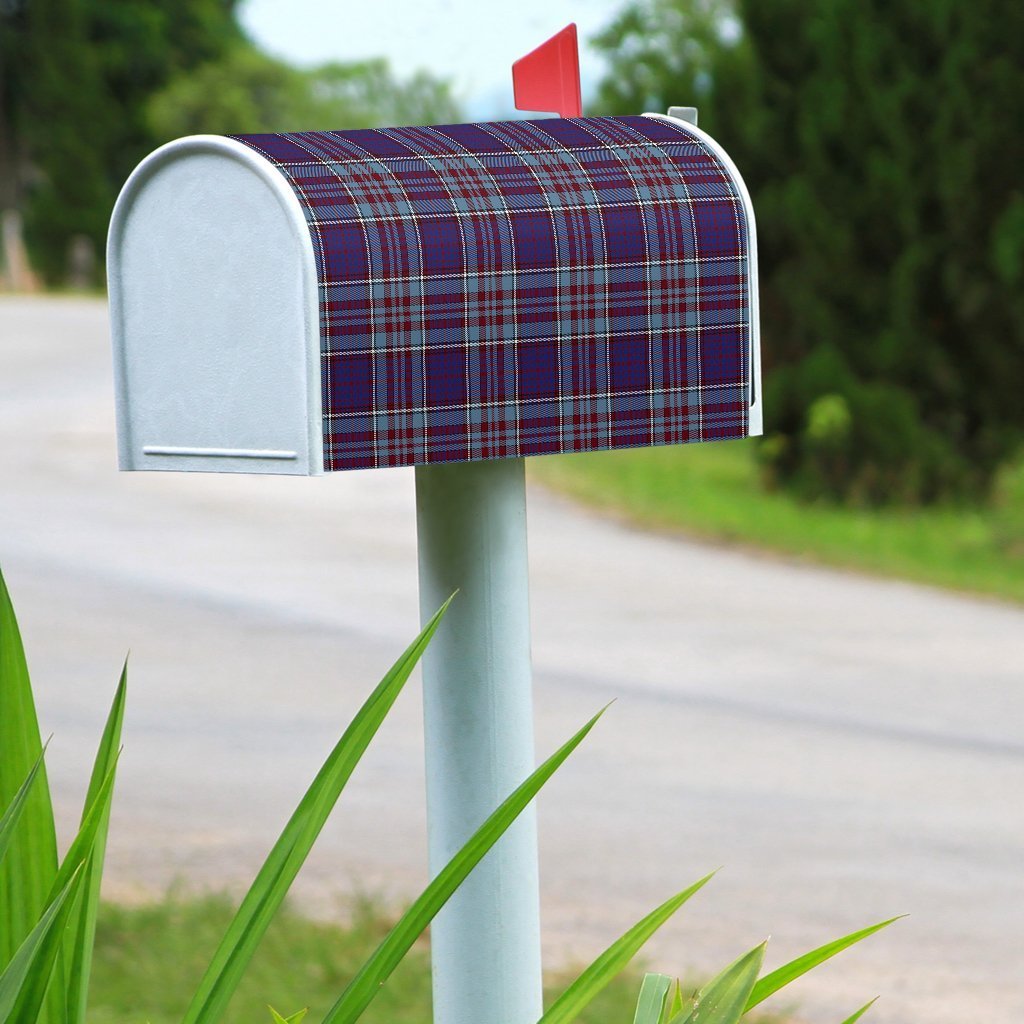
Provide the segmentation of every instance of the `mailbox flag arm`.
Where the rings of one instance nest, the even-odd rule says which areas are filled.
[[[513,63],[512,71],[515,108],[520,110],[554,112],[565,118],[582,116],[582,109],[577,32],[575,23],[571,23],[562,30],[528,54]]]

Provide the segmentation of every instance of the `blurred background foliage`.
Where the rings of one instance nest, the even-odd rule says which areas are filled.
[[[50,285],[63,284],[69,275],[69,250],[73,239],[88,239],[96,253],[101,253],[114,200],[131,170],[153,148],[176,137],[197,132],[227,133],[355,127],[402,123],[441,123],[463,119],[447,83],[421,71],[401,80],[383,59],[300,69],[265,54],[246,38],[237,20],[239,0],[0,0],[0,210],[19,210],[33,269]]]
[[[666,109],[670,103],[696,103],[703,127],[727,146],[750,188],[757,217],[769,435],[759,452],[766,474],[808,498],[827,496],[859,504],[932,502],[940,498],[973,498],[988,494],[998,468],[1020,445],[1024,426],[1024,178],[1024,137],[1018,129],[1024,86],[1024,5],[1003,0],[642,0],[629,5],[598,41],[612,64],[597,101],[603,113]]]
[[[347,63],[333,63],[302,71],[264,54],[247,42],[232,46],[221,59],[207,62],[188,75],[178,77],[153,96],[148,108],[149,124],[157,136],[168,139],[201,132],[224,134],[296,130],[296,126],[339,125],[349,129],[408,123],[449,123],[462,120],[462,112],[445,83],[420,70],[402,82],[395,79],[385,59]]]
[[[762,487],[780,487],[807,501],[838,501],[857,507],[990,502],[1009,509],[1020,489],[1019,457],[1024,431],[1024,197],[1019,109],[1024,90],[1024,5],[998,0],[629,0],[596,42],[609,68],[588,108],[590,113],[631,113],[693,103],[700,108],[701,124],[726,146],[749,183],[758,220],[768,434],[756,453]],[[181,134],[449,122],[464,117],[448,83],[424,72],[400,77],[382,60],[299,69],[259,51],[238,26],[237,0],[0,0],[0,209],[20,211],[33,269],[51,286],[67,282],[72,241],[86,239],[99,254],[115,194],[136,162],[155,146]],[[1019,529],[1008,510],[1006,531]]]

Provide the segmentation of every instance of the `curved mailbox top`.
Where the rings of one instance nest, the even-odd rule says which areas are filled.
[[[191,195],[183,215],[199,221],[189,245],[212,251],[203,271],[175,285],[176,261],[169,261],[159,297],[144,313],[145,252],[174,248],[150,237],[177,230],[167,199],[136,215],[161,173],[141,165],[119,201],[109,247],[122,424],[122,465],[134,468],[199,468],[299,472],[368,468],[735,438],[760,431],[754,223],[747,193],[732,163],[710,138],[687,123],[654,115],[266,135],[182,140],[164,165],[222,151],[222,163],[267,164],[258,190],[219,184],[215,165],[165,188],[166,196]],[[225,410],[207,388],[200,397],[161,395],[159,426],[138,427],[133,389],[175,388],[189,373],[164,366],[161,386],[132,338],[176,301],[195,306],[184,348],[228,346],[232,370],[220,370],[226,405],[255,426],[249,435],[229,427],[218,436],[177,424],[175,417],[203,418],[204,403]],[[261,259],[251,218],[260,216],[259,188],[278,221],[303,219],[307,233],[279,245],[291,291],[275,297],[272,268],[247,268]],[[309,441],[278,445],[266,421],[276,419],[275,381],[282,382],[297,438],[305,421]],[[231,335],[233,324],[252,320],[251,305],[290,309],[262,342],[258,326],[244,328],[254,347]],[[267,382],[237,364],[265,359],[280,364]],[[169,339],[140,343],[153,357]],[[169,431],[167,444],[142,432]],[[245,222],[220,230],[208,220]],[[304,365],[288,376],[292,360]]]

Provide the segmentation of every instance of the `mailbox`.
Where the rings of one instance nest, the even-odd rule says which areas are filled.
[[[526,456],[737,438],[761,432],[755,229],[749,196],[732,162],[683,107],[664,115],[581,118],[576,31],[572,24],[512,66],[516,106],[558,112],[559,118],[406,128],[184,138],[153,152],[132,174],[115,205],[108,250],[120,465],[123,469],[312,474],[345,469],[415,465],[421,613],[425,621],[457,588],[461,593],[423,656],[423,689],[430,869],[435,876],[494,808],[495,797],[519,786],[534,764],[524,462]],[[434,1019],[439,1024],[528,1024],[542,1013],[539,901],[535,823],[527,811],[431,924]]]
[[[121,468],[311,474],[353,468],[416,465],[736,438],[761,432],[754,217],[748,194],[731,160],[709,136],[679,117],[641,115],[284,134],[188,137],[159,148],[139,165],[122,190],[112,220],[108,252]]]

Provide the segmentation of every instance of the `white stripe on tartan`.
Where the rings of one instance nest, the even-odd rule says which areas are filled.
[[[379,277],[363,277],[341,280],[321,279],[319,287],[360,287],[364,285],[385,285],[393,283],[408,283],[450,280],[462,280],[463,274],[444,273],[416,275]],[[659,260],[659,265],[670,266],[687,266],[699,261],[703,264],[714,263],[726,263],[743,264],[744,257],[729,255],[725,256],[693,257],[681,259]],[[616,269],[636,269],[650,266],[650,261],[624,261],[615,263],[603,262],[574,264],[573,271],[598,271]],[[515,273],[520,275],[556,273],[558,268],[547,266],[530,268],[516,268]],[[473,277],[502,276],[509,272],[507,268],[502,270],[477,272]]]
[[[426,211],[409,214],[388,213],[373,217],[373,221],[400,221],[408,219],[424,220],[437,219],[467,219],[476,220],[488,215],[498,215],[500,210],[482,207],[477,209],[441,211]],[[662,200],[643,200],[637,197],[636,201],[602,202],[601,209],[641,209],[662,208],[679,205]],[[549,204],[545,206],[510,207],[509,212],[513,214],[524,213],[537,214],[553,210],[570,212],[588,209],[585,204]],[[686,205],[695,205],[699,203],[721,204],[726,202],[737,206],[737,201],[733,195],[696,197],[686,200]],[[318,224],[325,227],[341,226],[363,220],[357,210],[351,217],[329,218],[316,218]],[[307,207],[307,217],[315,218],[315,211]],[[373,205],[368,202],[363,204],[354,202],[354,206]]]
[[[310,160],[283,161],[270,157],[277,166],[292,167],[346,166],[352,164],[363,164],[369,161],[384,163],[399,161],[414,163],[427,159],[434,161],[456,160],[464,161],[463,153],[436,154],[432,153],[427,157],[412,153],[397,155],[375,155],[367,151],[365,155],[336,159],[329,157],[314,157]],[[638,150],[664,150],[665,146],[690,148],[696,153],[704,154],[706,148],[697,140],[691,140],[688,136],[686,141],[658,143],[653,141],[645,144],[616,143],[615,148],[627,151]],[[517,158],[524,152],[566,152],[568,148],[558,146],[555,139],[551,139],[552,145],[531,150],[485,151],[473,155],[482,159],[491,158]],[[592,147],[571,147],[574,153],[606,153],[610,147],[606,144]],[[462,146],[449,136],[437,131],[437,126],[421,126],[430,128],[454,145]],[[297,132],[283,136],[296,143]],[[404,145],[408,144],[405,139],[390,137]],[[394,129],[378,129],[373,130],[383,134]],[[519,122],[493,122],[493,124],[515,124]],[[251,136],[244,136],[249,145]],[[603,119],[595,118],[586,120],[599,121]],[[308,150],[306,146],[299,147]]]
[[[694,259],[692,265],[695,276],[695,294],[700,295],[700,278],[699,237],[693,210],[695,202],[684,176],[681,175],[681,185],[684,195],[680,205],[686,208],[690,218],[691,228],[690,238],[694,247]],[[697,392],[703,394],[701,332],[700,302],[696,302],[693,307],[696,320],[696,363],[698,377]],[[698,440],[703,440],[703,402],[697,401],[698,419]],[[688,351],[685,356],[687,371],[691,368]],[[652,408],[652,443],[654,439],[654,417]]]
[[[399,354],[419,352],[430,352],[466,348],[483,348],[494,344],[493,341],[475,341],[443,342],[435,343],[425,342],[409,345],[388,345],[384,349],[353,347],[347,347],[329,350],[320,354],[322,358],[356,355],[370,355],[380,352]],[[644,336],[650,332],[645,330],[605,332],[573,332],[571,340],[609,340],[621,337]],[[539,344],[562,340],[557,334],[523,338],[523,344]],[[743,330],[746,326],[746,321],[713,326],[718,330]],[[652,393],[671,390],[671,388],[652,388]],[[629,392],[616,391],[611,394],[625,394]],[[336,337],[336,341],[344,341],[344,337]]]
[[[406,406],[374,410],[379,415],[400,415],[411,412],[425,413],[434,412],[454,412],[468,408],[479,409],[501,408],[522,410],[527,407],[570,401],[592,401],[604,396],[600,393],[560,393],[534,397],[518,402],[507,400],[485,402],[442,404],[434,404],[419,406]],[[746,388],[747,380],[737,380],[724,383],[683,386],[672,386],[655,389],[639,389],[627,391],[615,391],[614,398],[621,398],[650,396],[654,394],[665,394]],[[369,409],[349,412],[332,412],[324,416],[332,420],[372,416]]]
[[[560,291],[560,286],[558,248],[559,234],[553,206],[545,200],[545,204],[551,220],[554,257],[555,285],[555,301],[557,306]],[[561,352],[561,318],[556,316],[555,321],[557,333],[558,371],[558,391],[561,395],[562,385]],[[534,171],[533,166],[525,160],[525,154],[519,153],[519,157],[523,162],[523,166],[538,184],[542,197],[546,195],[544,184]],[[560,437],[563,433],[564,425],[560,405],[559,414],[558,433]],[[495,135],[491,128],[485,125],[482,128],[490,134]],[[519,423],[519,418],[518,414],[515,418],[518,439]],[[517,271],[513,265],[513,274]],[[536,212],[542,212],[539,207]]]
[[[513,371],[512,375],[513,405],[519,406],[519,376],[517,371],[519,342],[517,313],[518,287],[512,287],[512,336],[510,340],[513,349],[512,360]],[[428,126],[427,130],[443,138],[466,154],[467,163],[471,159],[483,169],[493,183],[497,194],[501,194],[499,182],[477,154],[465,149],[464,145],[441,132],[436,128]],[[495,271],[488,271],[477,275],[477,279],[491,277],[502,278],[510,274],[515,278],[520,272],[513,255],[511,268]],[[513,420],[515,432],[513,450],[515,458],[522,455],[518,415]],[[511,216],[506,204],[502,204],[509,233],[510,242],[514,244],[515,236]],[[426,375],[424,355],[424,377]],[[425,350],[428,346],[424,343]]]
[[[467,353],[465,361],[466,393],[469,393],[469,302],[463,304],[463,342],[461,346]],[[465,234],[460,221],[458,226],[461,240],[460,250],[463,268],[460,278],[464,283],[469,277],[469,272]],[[427,383],[426,362],[426,346],[424,346],[422,365],[423,371],[423,389],[426,394]],[[438,176],[443,188],[454,206],[456,201],[443,176]],[[388,410],[379,410],[374,403],[372,410],[373,417],[390,414]],[[430,410],[429,405],[421,408],[408,410],[417,413],[424,413]],[[429,433],[424,429],[424,444],[429,448]],[[472,434],[472,425],[466,420],[467,437]],[[452,408],[464,408],[468,411],[468,407],[461,405]],[[377,129],[386,135],[388,130]],[[375,401],[375,392],[371,401]]]

